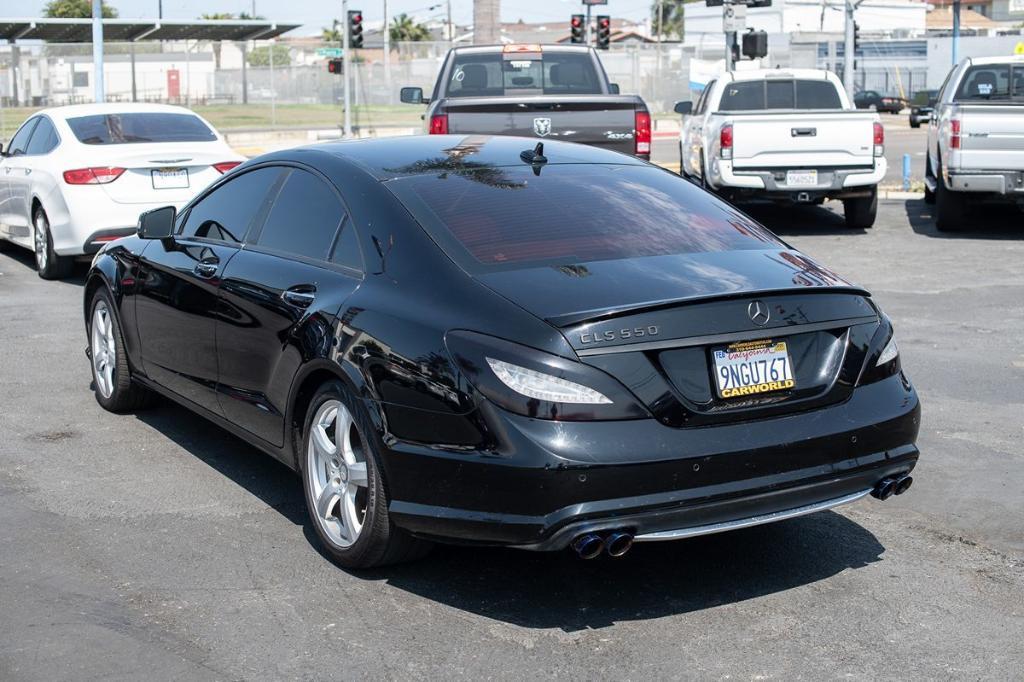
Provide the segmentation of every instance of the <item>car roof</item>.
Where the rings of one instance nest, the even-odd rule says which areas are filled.
[[[755,69],[729,72],[733,81],[741,81],[760,80],[776,78],[782,79],[791,78],[832,80],[837,77],[830,71],[818,69],[800,69],[782,68],[778,69]]]
[[[141,103],[101,103],[97,104],[79,104],[54,107],[43,110],[37,113],[48,115],[53,118],[64,119],[94,115],[136,113],[182,113],[196,115],[192,111],[184,107],[163,104]]]
[[[532,152],[538,143],[543,143],[543,153],[547,164],[595,164],[644,165],[643,161],[631,156],[590,146],[535,138],[477,135],[422,135],[320,143],[298,149],[324,152],[357,165],[380,181],[427,172],[462,171],[486,168],[516,166],[531,167],[521,156],[522,152]]]
[[[540,52],[558,52],[562,53],[569,52],[587,53],[592,49],[586,45],[560,44],[518,43],[516,44],[476,45],[452,48],[454,53],[461,54],[489,54],[519,51],[530,52],[535,51],[527,48],[539,48]]]
[[[1011,63],[1016,64],[1024,64],[1024,55],[1007,55],[1003,56],[977,57],[970,57],[967,61],[972,65],[986,65]]]

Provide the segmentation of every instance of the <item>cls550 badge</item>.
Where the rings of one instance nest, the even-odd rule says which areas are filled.
[[[582,344],[620,340],[658,335],[660,328],[656,325],[650,325],[645,327],[624,328],[617,330],[608,330],[581,333],[580,342]]]

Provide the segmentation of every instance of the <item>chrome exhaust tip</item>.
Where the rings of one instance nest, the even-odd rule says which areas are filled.
[[[593,533],[586,533],[575,538],[571,544],[571,548],[575,551],[579,558],[586,560],[593,559],[600,555],[605,545],[605,543],[602,537]]]
[[[605,540],[605,548],[609,556],[614,557],[620,557],[626,554],[632,546],[635,537],[631,533],[619,531],[611,533]]]
[[[877,499],[882,500],[886,500],[893,495],[896,484],[896,479],[890,478],[885,478],[875,485],[870,494]]]
[[[901,495],[909,489],[913,483],[913,478],[909,475],[903,475],[896,480],[893,491],[895,495]]]

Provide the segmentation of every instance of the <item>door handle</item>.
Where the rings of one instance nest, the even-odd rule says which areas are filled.
[[[816,136],[816,128],[791,128],[791,134],[793,137],[806,136]]]
[[[309,307],[315,299],[315,287],[308,285],[300,285],[285,290],[281,295],[282,300],[291,305],[303,309]]]
[[[218,268],[218,262],[200,262],[194,266],[194,273],[199,276],[205,278],[211,278],[216,275]]]

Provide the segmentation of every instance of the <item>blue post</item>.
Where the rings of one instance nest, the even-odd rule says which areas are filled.
[[[952,65],[955,67],[958,63],[958,53],[960,33],[960,18],[961,0],[953,0],[952,15]]]
[[[909,191],[910,187],[911,165],[911,155],[908,153],[903,155],[903,191]]]

